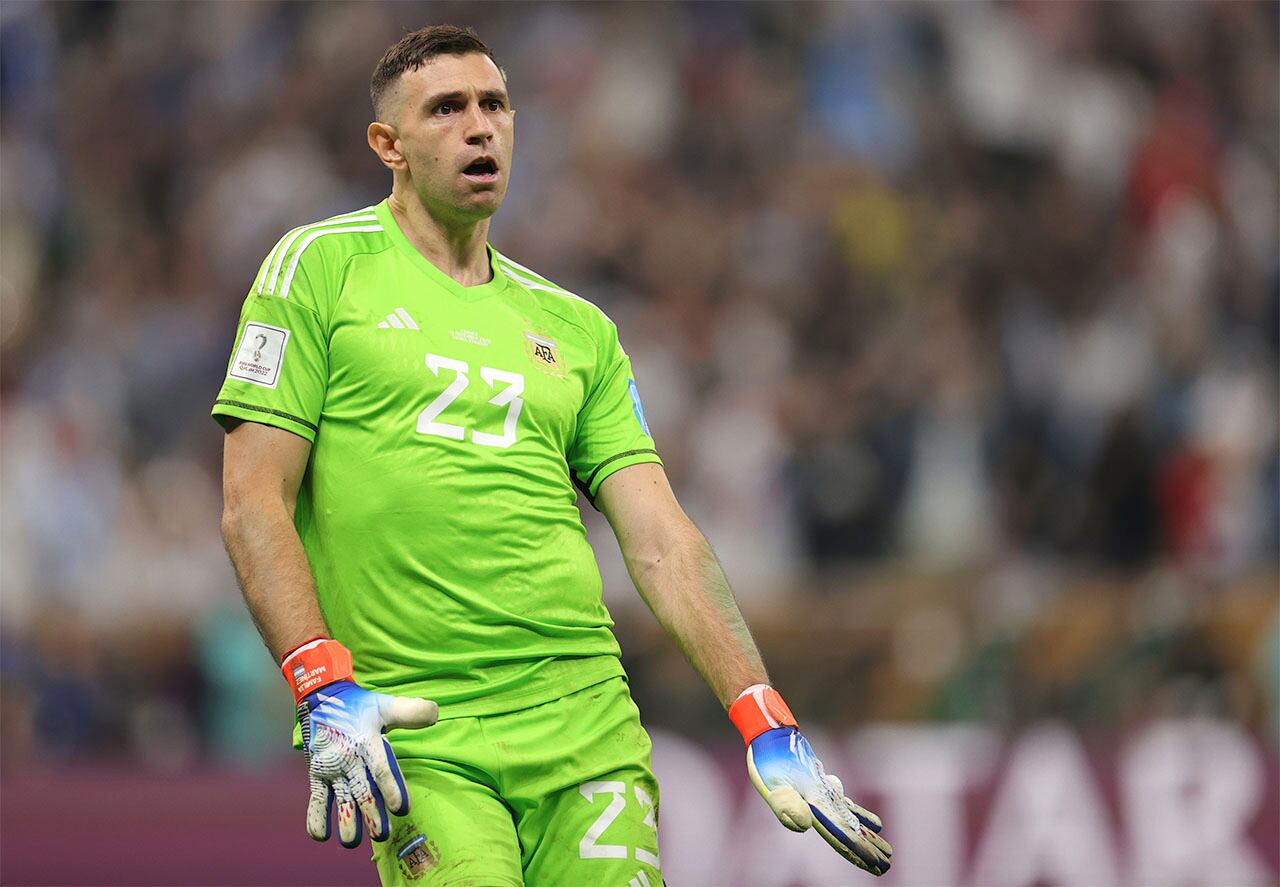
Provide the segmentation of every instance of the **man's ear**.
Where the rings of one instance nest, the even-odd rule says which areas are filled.
[[[399,148],[399,141],[396,129],[393,125],[376,121],[369,124],[367,132],[367,138],[369,146],[383,164],[390,169],[395,170],[405,169],[405,159]]]

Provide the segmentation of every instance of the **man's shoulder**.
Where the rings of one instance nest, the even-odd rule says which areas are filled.
[[[614,323],[599,306],[499,252],[494,250],[496,261],[506,276],[531,294],[544,309],[565,319],[596,332],[606,332],[614,328]]]
[[[390,245],[373,205],[295,227],[281,236],[265,259],[254,282],[254,291],[259,295],[272,295],[287,299],[299,275],[311,275],[324,268],[338,268],[352,255],[380,251]]]

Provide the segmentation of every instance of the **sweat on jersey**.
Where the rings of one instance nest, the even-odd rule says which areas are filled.
[[[224,426],[230,417],[275,426],[313,442],[294,520],[314,575],[320,607],[332,635],[353,652],[356,681],[374,690],[435,699],[442,718],[473,716],[533,706],[622,673],[612,623],[601,597],[601,578],[576,505],[575,485],[593,499],[603,480],[624,466],[660,462],[615,325],[597,308],[489,248],[492,281],[465,288],[437,269],[407,240],[385,202],[294,230],[282,238],[263,263],[242,310],[232,357],[212,413]]]

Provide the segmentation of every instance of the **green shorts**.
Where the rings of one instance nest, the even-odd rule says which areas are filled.
[[[658,789],[650,764],[651,745],[623,677],[614,677],[549,703],[503,714],[443,720],[430,728],[391,740],[412,800],[408,816],[392,818],[392,839],[374,846],[374,861],[383,884],[412,884],[416,887],[565,887],[605,885],[656,887],[661,885],[656,834]]]

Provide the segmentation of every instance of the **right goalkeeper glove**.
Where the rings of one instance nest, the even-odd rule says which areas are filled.
[[[875,876],[889,871],[892,848],[880,835],[881,821],[877,816],[845,796],[843,785],[837,777],[827,773],[798,729],[793,715],[778,692],[766,684],[756,684],[744,690],[729,709],[730,717],[739,729],[747,745],[747,766],[750,779],[783,825],[794,831],[804,831],[813,826],[834,850],[848,861]]]
[[[382,734],[387,728],[415,728],[432,726],[439,716],[435,701],[370,692],[353,682],[352,655],[341,643],[327,638],[315,638],[287,653],[280,666],[294,693],[309,773],[310,797],[307,812],[307,831],[314,840],[327,841],[330,835],[330,813],[336,798],[339,840],[343,847],[354,848],[362,842],[362,818],[373,841],[385,841],[390,835],[388,812],[401,816],[409,811],[410,799],[394,754]]]

